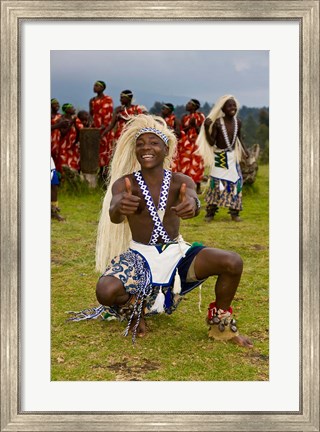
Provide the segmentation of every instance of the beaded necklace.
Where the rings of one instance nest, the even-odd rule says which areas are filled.
[[[236,141],[238,130],[238,122],[236,117],[234,115],[233,119],[234,125],[234,130],[232,142],[231,144],[229,138],[225,124],[224,120],[221,116],[220,121],[221,127],[225,142],[229,151],[232,151]]]

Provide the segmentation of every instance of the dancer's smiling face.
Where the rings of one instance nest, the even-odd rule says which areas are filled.
[[[237,106],[235,101],[233,100],[235,99],[228,99],[225,103],[222,109],[222,110],[225,114],[226,115],[231,117],[235,115],[237,112]]]
[[[168,153],[168,148],[162,139],[156,135],[152,133],[146,133],[139,136],[136,141],[136,155],[139,162],[142,167],[146,167],[150,168],[164,163],[163,162]]]

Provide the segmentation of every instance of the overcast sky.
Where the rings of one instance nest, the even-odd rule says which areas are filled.
[[[269,51],[203,51],[199,50],[187,51],[135,51],[131,50],[125,51],[69,51],[51,51],[51,97],[57,98],[61,104],[68,102],[73,103],[77,109],[88,109],[88,101],[93,95],[93,85],[96,80],[104,80],[107,85],[106,93],[113,97],[115,107],[119,104],[119,95],[122,90],[129,89],[134,93],[135,103],[144,105],[149,109],[156,100],[162,102],[170,102],[176,105],[184,104],[191,98],[198,99],[202,104],[208,102],[211,106],[221,96],[225,94],[233,94],[239,101],[241,106],[256,107],[269,106]]]

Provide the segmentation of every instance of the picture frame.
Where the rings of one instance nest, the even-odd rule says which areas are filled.
[[[319,431],[319,217],[319,10],[319,1],[210,1],[107,1],[41,1],[1,1],[1,210],[1,431],[107,430],[118,431],[176,431],[180,430],[197,431],[222,430],[275,431],[280,430]],[[140,413],[120,412],[115,414],[79,412],[56,413],[36,412],[25,413],[20,411],[19,394],[21,376],[20,339],[20,320],[19,305],[21,293],[21,201],[20,167],[21,145],[20,127],[21,121],[21,98],[19,81],[21,66],[19,58],[20,30],[19,24],[24,20],[80,20],[95,19],[99,9],[99,19],[114,20],[190,20],[223,20],[252,21],[271,20],[280,21],[291,20],[299,22],[301,34],[300,50],[300,146],[303,150],[300,159],[300,295],[302,308],[301,319],[301,371],[300,384],[301,400],[299,412],[260,413],[256,412],[203,413],[195,412],[174,413],[168,412]]]

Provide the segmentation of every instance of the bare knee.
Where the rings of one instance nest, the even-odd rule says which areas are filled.
[[[128,299],[128,294],[126,293],[122,283],[119,279],[112,277],[107,276],[103,276],[99,278],[99,279],[96,285],[96,296],[99,303],[107,306],[111,306],[124,303]]]
[[[228,272],[229,273],[233,275],[237,275],[237,276],[242,274],[243,266],[243,261],[239,254],[238,254],[234,252],[230,252],[228,257],[227,262],[226,268]]]
[[[106,301],[107,294],[108,290],[107,283],[104,277],[100,277],[96,285],[96,297],[98,301],[100,304],[109,305]]]

